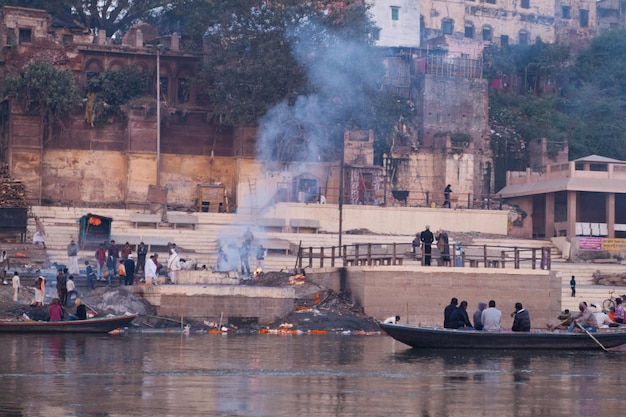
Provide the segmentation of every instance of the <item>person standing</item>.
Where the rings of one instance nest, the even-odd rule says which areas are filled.
[[[138,245],[137,250],[137,262],[136,273],[139,274],[140,270],[143,274],[146,260],[147,252],[147,248],[144,243],[143,241]]]
[[[7,253],[6,250],[3,250],[0,255],[0,274],[2,274],[3,285],[8,285],[7,278],[6,276],[9,268],[9,258]]]
[[[422,242],[424,250],[424,265],[429,266],[431,265],[431,253],[432,249],[431,247],[434,240],[434,235],[430,230],[430,226],[426,224],[425,230],[420,233],[420,241]]]
[[[570,282],[571,292],[571,297],[575,297],[576,291],[576,285],[575,276],[573,275],[572,274]]]
[[[66,305],[67,301],[67,279],[62,269],[58,269],[57,282],[56,286],[57,290],[58,300],[62,305]]]
[[[46,279],[42,276],[40,276],[36,279],[35,284],[35,306],[42,307],[43,307],[44,303],[45,295],[45,287]]]
[[[442,266],[451,266],[449,240],[448,234],[444,230],[440,229],[436,238],[437,242],[437,246],[440,252],[441,256]]]
[[[71,303],[71,300],[72,296],[79,297],[79,293],[76,289],[73,275],[70,275],[66,282],[67,290],[67,296],[66,304],[62,305],[69,305],[67,303]]]
[[[14,302],[18,302],[19,291],[20,287],[20,278],[17,271],[15,271],[12,280],[13,296],[13,300]]]
[[[96,270],[97,268],[96,276],[98,281],[103,280],[103,271],[105,267],[107,259],[107,252],[102,242],[97,249],[95,253],[96,263]]]
[[[78,257],[79,247],[72,238],[70,243],[67,247],[67,253],[69,261],[69,274],[79,274],[78,263]]]
[[[241,272],[242,275],[247,274],[248,277],[251,273],[251,272],[249,264],[249,248],[248,244],[244,241],[241,246],[239,252],[240,252]]]
[[[156,279],[157,269],[156,265],[154,261],[154,257],[152,254],[146,261],[144,267],[144,281],[146,285],[150,285],[154,284]]]
[[[86,272],[87,286],[92,289],[96,288],[95,287],[93,278],[94,280],[95,275],[89,261],[85,261],[85,268]]]
[[[452,313],[457,307],[458,303],[458,299],[454,296],[451,300],[449,305],[445,307],[444,312],[444,328],[451,328],[451,321],[450,321]]]
[[[126,242],[124,246],[121,250],[121,258],[125,260],[129,258],[127,257],[132,253],[132,249],[129,243],[130,242]]]
[[[531,323],[529,313],[527,310],[525,310],[520,302],[515,303],[515,312],[511,314],[514,318],[512,329],[513,332],[529,332],[531,327]]]
[[[449,184],[445,187],[444,192],[444,200],[443,207],[446,207],[451,208],[450,195],[452,192],[451,188],[451,184]]]
[[[616,302],[615,312],[614,317],[615,322],[619,323],[620,324],[624,324],[625,320],[625,316],[626,316],[623,305],[623,302],[621,298],[616,298],[615,302]]]
[[[481,321],[483,325],[483,330],[488,331],[501,331],[501,322],[502,314],[500,310],[496,309],[496,304],[495,300],[490,300],[488,304],[488,308],[483,311],[481,317]]]
[[[134,263],[132,252],[130,255],[129,253],[127,259],[124,260],[125,274],[125,285],[129,286],[134,284],[135,276],[135,261]]]
[[[119,253],[119,249],[116,244],[115,240],[111,240],[108,248],[108,252],[107,265],[109,271],[108,280],[109,284],[115,275],[117,266],[118,266]]]
[[[170,254],[167,261],[167,266],[168,276],[172,284],[176,284],[176,276],[177,272],[181,269],[180,258],[173,246],[170,250]]]
[[[41,245],[44,249],[46,248],[45,241],[45,235],[46,237],[45,229],[43,225],[43,224],[38,216],[35,216],[35,224],[36,230],[33,236],[33,244],[37,246]]]

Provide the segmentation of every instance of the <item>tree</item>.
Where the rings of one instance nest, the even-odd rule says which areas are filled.
[[[19,75],[11,75],[4,80],[4,93],[22,107],[24,112],[39,114],[43,125],[46,129],[45,134],[49,137],[51,130],[62,118],[70,113],[76,97],[76,87],[70,71],[56,68],[46,61],[41,61],[28,64]]]
[[[151,13],[158,13],[161,7],[167,4],[167,0],[48,0],[0,0],[0,6],[8,5],[43,9],[54,16],[57,16],[67,21],[75,21],[88,28],[101,30],[105,32],[107,36],[111,36],[118,30],[124,31],[136,21],[146,18]]]

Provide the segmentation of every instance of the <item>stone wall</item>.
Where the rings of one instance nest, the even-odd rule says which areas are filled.
[[[234,285],[169,285],[167,286],[133,286],[132,291],[136,294],[141,296],[157,309],[157,315],[169,317],[181,317],[199,319],[218,322],[221,316],[223,323],[228,323],[231,318],[256,318],[260,325],[269,323],[279,318],[284,317],[293,311],[295,294],[293,288],[280,288],[254,287]]]
[[[545,328],[548,323],[553,323],[560,312],[561,298],[561,282],[554,272],[539,270],[511,270],[476,268],[407,267],[397,266],[388,267],[360,267],[346,269],[345,285],[355,302],[364,308],[366,314],[380,320],[393,315],[400,315],[402,323],[429,325],[443,325],[443,310],[452,297],[457,297],[459,301],[465,300],[469,302],[468,313],[471,317],[479,301],[496,300],[497,308],[503,312],[502,328],[510,328],[512,324],[510,313],[514,311],[514,303],[521,302],[530,313],[533,328]],[[338,291],[341,287],[339,269],[327,268],[307,272],[307,279]]]

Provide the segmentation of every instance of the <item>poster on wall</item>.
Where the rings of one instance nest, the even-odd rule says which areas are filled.
[[[580,237],[578,240],[578,249],[581,250],[598,250],[596,251],[602,250],[602,238],[596,237]]]
[[[613,238],[609,239],[608,238],[602,240],[602,249],[606,251],[625,252],[626,252],[626,239],[617,239]]]

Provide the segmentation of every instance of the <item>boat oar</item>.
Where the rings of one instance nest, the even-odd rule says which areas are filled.
[[[603,350],[608,352],[608,349],[596,338],[585,328],[580,323],[576,323],[578,327],[579,327],[600,346]]]
[[[564,325],[570,321],[571,319],[569,318],[562,321],[558,324],[556,326],[548,325],[548,329],[552,331],[556,330],[556,329],[562,325]]]

